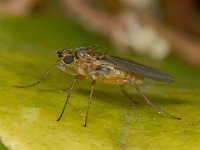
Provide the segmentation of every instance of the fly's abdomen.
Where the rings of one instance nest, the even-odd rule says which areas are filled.
[[[101,82],[113,84],[141,84],[143,81],[143,77],[139,75],[129,72],[125,71],[121,69],[116,68],[111,66],[100,66],[102,67],[98,69],[98,72],[96,76],[95,77],[96,79],[101,81]]]

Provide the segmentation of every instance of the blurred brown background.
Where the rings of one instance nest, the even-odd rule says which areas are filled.
[[[122,0],[59,0],[55,1],[51,0],[42,1],[36,0],[0,0],[0,12],[19,16],[28,15],[39,11],[63,14],[70,17],[78,22],[91,32],[94,32],[102,35],[109,39],[118,50],[122,52],[133,51],[143,54],[148,55],[153,58],[159,60],[164,58],[172,52],[189,63],[200,68],[200,0]]]

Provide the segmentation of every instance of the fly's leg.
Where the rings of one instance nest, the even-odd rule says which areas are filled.
[[[76,83],[78,79],[76,78],[75,78],[71,86],[69,91],[68,92],[66,100],[64,106],[60,115],[57,120],[58,122],[62,117],[64,112],[67,105],[68,101],[70,97],[75,84]]]
[[[45,79],[50,71],[52,71],[52,69],[53,69],[59,64],[55,64],[51,66],[50,66],[45,73],[46,74],[43,74],[39,81],[36,82],[29,85],[17,86],[14,87],[21,88],[25,88],[32,87],[40,83],[45,80]]]
[[[153,103],[146,97],[142,90],[142,88],[137,85],[135,86],[140,95],[142,96],[146,103],[153,107],[155,109],[160,113],[162,113],[170,117],[171,118],[179,120],[181,120],[181,118],[174,116],[170,114],[164,110]]]
[[[120,88],[124,95],[126,96],[132,101],[137,104],[138,102],[133,99],[127,92],[124,87],[124,85],[120,85]]]
[[[96,82],[94,79],[91,83],[91,89],[90,94],[88,100],[88,104],[86,116],[84,126],[85,128],[87,126],[87,122],[90,108],[91,104],[92,97],[93,93],[94,85],[95,87]]]

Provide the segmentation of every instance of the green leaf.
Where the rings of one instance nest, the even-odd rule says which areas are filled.
[[[199,123],[200,117],[200,71],[186,64],[172,56],[161,62],[154,62],[145,57],[130,54],[127,58],[136,60],[155,67],[173,74],[176,78],[176,84],[167,84],[156,82],[147,81],[144,85],[144,89],[149,99],[170,113],[177,116],[182,117],[181,121],[171,119],[159,113],[145,103],[132,86],[127,86],[126,89],[139,103],[135,104],[122,94],[118,86],[106,84],[98,83],[95,88],[87,128],[83,128],[90,89],[90,81],[79,81],[72,94],[63,117],[59,122],[56,121],[63,107],[68,89],[74,78],[57,69],[51,72],[44,82],[32,88],[21,89],[13,87],[16,85],[24,85],[37,81],[49,66],[55,63],[57,59],[55,51],[65,47],[72,48],[83,45],[102,45],[102,47],[108,47],[107,51],[113,54],[117,54],[109,45],[105,39],[96,35],[92,35],[88,33],[78,25],[70,21],[63,17],[55,17],[46,15],[40,16],[36,16],[18,17],[1,16],[0,19],[0,122],[0,135],[2,143],[9,149],[18,150],[43,150],[90,149],[121,149],[125,150],[134,149],[146,150],[175,149],[199,149],[200,127]]]

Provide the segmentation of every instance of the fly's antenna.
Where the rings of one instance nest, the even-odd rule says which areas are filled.
[[[153,107],[155,109],[160,113],[162,113],[173,119],[181,120],[181,118],[174,116],[170,114],[161,108],[150,101],[143,92],[142,88],[139,86],[137,85],[135,86],[140,95],[142,96],[146,103]]]
[[[53,64],[55,65],[50,66],[45,73],[41,76],[40,80],[29,85],[25,85],[19,86],[18,85],[14,87],[21,88],[25,88],[32,87],[40,83],[45,80],[45,79],[50,71],[51,71],[57,66],[59,65],[57,64]]]

